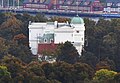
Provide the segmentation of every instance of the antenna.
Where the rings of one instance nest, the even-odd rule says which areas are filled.
[[[77,9],[77,15],[75,16],[78,16],[78,0],[76,1]]]
[[[7,1],[7,5],[9,9],[9,0]]]
[[[3,6],[3,2],[4,4],[3,0],[2,1],[2,8]]]

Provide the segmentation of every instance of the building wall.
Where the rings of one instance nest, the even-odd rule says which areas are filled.
[[[60,27],[62,28],[55,29],[54,35],[55,33],[55,41],[53,42],[58,43],[62,43],[60,42],[65,43],[66,41],[70,41],[73,42],[73,29],[69,27]]]
[[[69,41],[75,46],[81,56],[82,47],[84,46],[84,33],[85,29],[84,24],[71,24],[71,26],[66,23],[58,23],[58,27],[57,28],[56,22],[54,23],[31,23],[29,26],[29,41],[31,49],[33,54],[35,55],[39,52],[37,52],[38,48],[38,44],[49,44],[54,42],[54,44],[65,43],[67,41]],[[50,40],[53,39],[52,41]]]

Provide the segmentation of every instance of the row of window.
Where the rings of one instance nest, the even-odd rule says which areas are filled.
[[[53,43],[55,41],[52,39],[50,39],[50,43]],[[44,38],[44,43],[48,43],[46,38],[45,40]],[[82,41],[85,39],[81,38],[81,42]],[[40,41],[39,40],[39,42],[40,42]]]
[[[46,39],[44,39],[44,43],[48,43],[48,40]],[[52,39],[50,39],[50,43],[53,43],[55,41]],[[40,39],[39,42],[41,42]]]

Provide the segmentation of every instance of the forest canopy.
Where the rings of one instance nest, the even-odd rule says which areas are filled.
[[[89,18],[84,18],[86,30],[85,33],[85,44],[84,49],[82,52],[82,57],[77,57],[79,56],[76,50],[73,45],[69,42],[68,41],[60,46],[54,55],[57,59],[57,61],[53,63],[49,63],[45,61],[41,62],[39,62],[36,56],[33,56],[30,50],[28,38],[28,27],[29,21],[36,22],[42,22],[58,20],[60,22],[70,21],[71,19],[70,18],[54,17],[53,17],[49,19],[44,15],[38,14],[34,16],[25,13],[23,14],[1,13],[0,14],[0,82],[3,83],[10,83],[8,82],[15,83],[65,83],[101,83],[99,82],[108,83],[120,83],[120,72],[119,74],[120,68],[120,37],[120,19],[113,19],[107,20],[103,18],[101,18],[97,21],[90,20]],[[104,77],[104,76],[108,79],[102,79],[101,76]],[[66,47],[67,49],[70,45],[69,50],[64,50]],[[101,72],[105,73],[101,75]],[[110,76],[106,77],[106,74]],[[71,56],[71,53],[75,53],[73,54]]]

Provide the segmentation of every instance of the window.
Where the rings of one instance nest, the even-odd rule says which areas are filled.
[[[50,39],[50,43],[53,43],[54,42],[53,39]]]
[[[44,43],[47,43],[47,39],[44,39]]]
[[[78,29],[76,32],[79,33]]]
[[[80,39],[83,41],[83,38]]]
[[[73,34],[70,35],[73,37]]]

